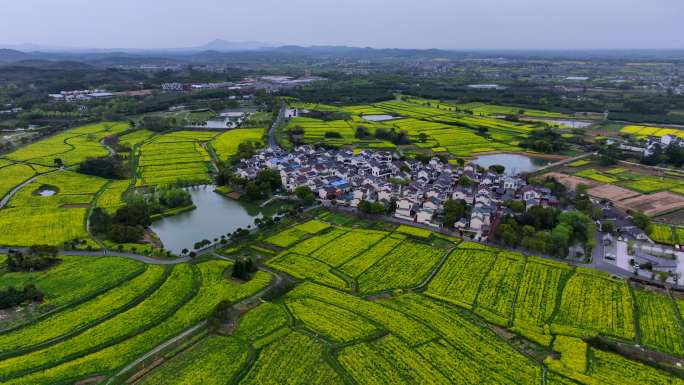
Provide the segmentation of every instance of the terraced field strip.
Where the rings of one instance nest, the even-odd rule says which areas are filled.
[[[358,276],[357,280],[360,292],[365,294],[381,292],[399,288],[413,288],[419,286],[423,281],[433,270],[448,250],[408,240],[404,241],[393,249],[364,272]]]
[[[475,303],[477,295],[479,291],[480,285],[496,261],[496,253],[480,250],[463,249],[459,248],[450,255],[440,270],[427,287],[426,294],[437,299],[441,299],[464,308],[471,309]]]
[[[111,257],[90,257],[60,256],[62,262],[48,270],[35,272],[6,272],[0,276],[0,291],[10,287],[22,287],[27,284],[34,284],[45,296],[44,301],[37,310],[37,315],[29,319],[29,322],[39,320],[49,315],[54,314],[87,301],[131,279],[145,271],[145,266],[141,263],[136,261]],[[2,334],[17,328],[15,327],[1,331]]]
[[[166,269],[160,266],[147,266],[145,272],[125,283],[101,294],[90,300],[38,321],[20,329],[16,329],[8,333],[0,334],[0,358],[20,355],[28,351],[37,349],[73,336],[124,311],[142,301],[162,284],[166,278]]]
[[[199,290],[184,291],[192,297],[162,321],[154,324],[151,328],[106,348],[71,360],[54,367],[7,382],[13,384],[53,383],[76,378],[84,378],[97,374],[111,375],[152,349],[206,319],[221,301],[226,300],[235,302],[248,297],[264,289],[270,282],[271,278],[269,274],[258,272],[250,282],[240,284],[225,280],[224,271],[232,265],[225,261],[210,261],[196,265]],[[186,265],[178,265],[176,268]]]
[[[581,268],[569,279],[563,291],[559,309],[553,320],[551,327],[551,333],[581,337],[588,337],[598,334],[603,334],[631,340],[635,338],[632,297],[625,281],[609,278],[607,274]]]
[[[636,302],[638,322],[640,334],[640,341],[643,345],[678,356],[684,356],[684,350],[681,326],[676,311],[675,306],[671,299],[662,294],[658,294],[644,290],[634,290]]]
[[[475,312],[490,322],[497,325],[507,327],[512,314],[519,282],[525,265],[525,259],[523,255],[507,252],[501,252],[483,282],[477,297]]]

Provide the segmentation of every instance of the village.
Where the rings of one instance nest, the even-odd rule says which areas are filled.
[[[284,190],[293,195],[296,189],[303,186],[309,188],[322,205],[348,211],[360,211],[361,202],[378,203],[392,208],[391,219],[400,222],[411,223],[435,229],[443,228],[445,203],[450,200],[463,202],[467,206],[466,214],[449,229],[484,243],[493,241],[494,233],[503,217],[517,215],[511,208],[511,202],[520,202],[526,211],[536,206],[556,208],[567,211],[570,207],[564,207],[548,187],[528,184],[524,174],[515,174],[498,167],[485,169],[475,164],[458,164],[444,163],[436,156],[426,163],[413,159],[400,160],[398,153],[364,150],[359,152],[319,148],[306,145],[286,151],[278,147],[270,147],[259,152],[251,158],[243,160],[234,167],[235,174],[241,178],[252,179],[262,170],[267,168],[279,172]],[[675,248],[655,244],[644,231],[636,226],[629,212],[596,197],[591,197],[592,205],[602,212],[603,221],[612,223],[612,230],[603,230],[601,221],[596,221],[596,245],[589,255],[584,256],[577,245],[571,249],[578,251],[569,258],[579,261],[589,262],[592,266],[619,276],[638,276],[644,279],[678,284],[684,268],[682,252]]]
[[[425,164],[417,160],[399,160],[398,155],[385,151],[362,151],[358,153],[348,150],[316,149],[310,146],[300,146],[289,152],[276,148],[265,149],[250,159],[243,160],[235,169],[235,175],[251,180],[262,168],[269,168],[280,173],[283,187],[291,194],[301,185],[310,188],[321,202],[330,202],[343,207],[357,208],[362,201],[388,204],[396,202],[395,218],[439,228],[444,211],[444,203],[448,200],[462,200],[470,209],[470,216],[463,218],[455,224],[455,228],[474,233],[478,239],[486,239],[496,218],[502,216],[504,209],[502,203],[513,200],[523,201],[528,208],[537,205],[554,206],[559,203],[548,188],[528,185],[521,175],[508,175],[504,172],[499,173],[470,164],[461,166],[443,162],[435,156]]]

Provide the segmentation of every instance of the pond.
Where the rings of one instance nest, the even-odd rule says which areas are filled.
[[[56,195],[58,193],[58,189],[57,188],[53,186],[44,185],[32,193],[35,195],[44,197],[48,197]]]
[[[534,119],[534,121],[541,121],[552,124],[573,128],[585,128],[591,126],[594,122],[579,120],[563,119]]]
[[[397,117],[390,115],[365,115],[361,118],[368,121],[379,122],[397,119]]]
[[[549,160],[531,157],[525,155],[515,154],[494,154],[490,155],[481,155],[470,162],[486,168],[493,165],[503,165],[506,169],[506,174],[513,174],[531,172],[536,170],[551,163]]]
[[[206,239],[212,241],[216,238],[234,231],[239,228],[245,228],[249,225],[254,226],[254,220],[265,215],[272,215],[282,206],[277,203],[263,208],[230,199],[214,192],[214,186],[207,185],[188,189],[197,208],[194,210],[156,221],[152,224],[151,228],[159,237],[163,243],[165,249],[169,250],[178,255],[186,248],[191,251],[196,242]]]

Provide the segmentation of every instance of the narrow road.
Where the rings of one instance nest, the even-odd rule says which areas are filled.
[[[275,136],[275,133],[278,127],[284,122],[286,110],[287,110],[287,104],[283,103],[275,120],[269,129],[268,134],[268,147],[275,150],[278,146]]]
[[[109,251],[111,250],[95,251],[65,250],[58,253],[61,256],[71,256],[94,257],[111,256],[132,259],[148,264],[155,265],[174,265],[188,262],[193,259],[187,256],[173,259],[161,259],[132,253]],[[0,254],[8,254],[11,248],[0,248]],[[13,248],[12,250],[26,251],[28,249],[22,248]]]
[[[122,369],[113,376],[109,378],[105,384],[111,384],[115,383],[114,379],[120,376],[124,375],[128,372],[134,369],[139,364],[162,351],[171,345],[189,336],[193,335],[194,332],[206,325],[207,321],[205,320],[190,328],[186,330],[180,334],[171,339],[166,341],[144,355],[140,357]]]

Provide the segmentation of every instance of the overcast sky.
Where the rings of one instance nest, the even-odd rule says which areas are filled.
[[[533,48],[556,49],[585,48],[684,48],[684,0],[288,0],[9,0],[3,0],[0,6],[0,46],[28,43],[43,45],[103,48],[168,48],[198,46],[215,39],[234,41],[256,41],[304,45],[346,45],[380,47],[465,49],[480,48]]]

